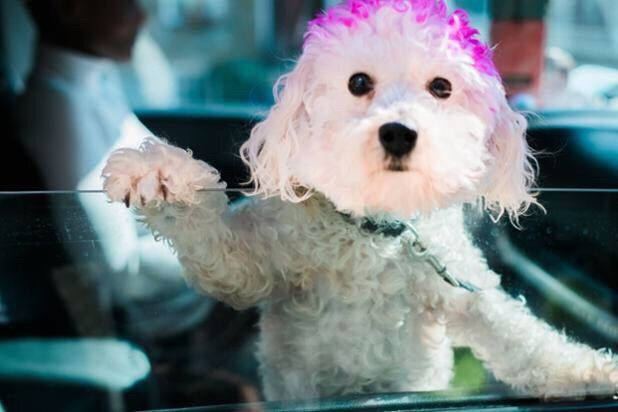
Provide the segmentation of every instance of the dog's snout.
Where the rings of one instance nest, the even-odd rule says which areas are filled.
[[[415,147],[418,135],[416,131],[412,130],[405,126],[399,123],[389,123],[380,127],[379,132],[379,139],[387,154],[397,157],[402,157],[410,153]]]

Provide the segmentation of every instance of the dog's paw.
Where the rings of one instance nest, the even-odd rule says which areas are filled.
[[[610,355],[607,356],[610,357],[603,370],[603,374],[607,383],[608,389],[612,390],[614,396],[618,396],[618,357]]]
[[[586,367],[578,371],[581,381],[586,389],[582,389],[583,395],[600,396],[614,395],[618,394],[618,358],[613,355],[607,349],[594,352]],[[580,364],[574,368],[576,372],[579,368]],[[582,364],[587,363],[582,360]]]
[[[103,187],[111,201],[125,202],[127,207],[133,206],[142,207],[153,204],[157,205],[162,202],[186,204],[194,204],[198,202],[198,192],[205,189],[225,189],[225,184],[220,179],[219,173],[205,162],[193,158],[191,153],[152,138],[146,140],[139,149],[120,149],[112,153],[107,162],[102,174],[103,180]]]

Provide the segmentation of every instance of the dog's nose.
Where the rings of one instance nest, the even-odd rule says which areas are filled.
[[[379,132],[380,141],[387,154],[397,157],[402,157],[409,153],[414,149],[418,136],[417,132],[399,123],[389,123],[380,127]]]

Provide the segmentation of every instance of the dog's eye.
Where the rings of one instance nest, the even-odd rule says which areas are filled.
[[[368,94],[374,89],[374,85],[373,81],[370,76],[364,73],[357,73],[352,76],[349,80],[348,87],[349,91],[355,96],[360,97]]]
[[[439,77],[432,80],[428,85],[428,89],[431,94],[435,97],[441,99],[447,99],[451,96],[452,92],[452,85],[450,81],[444,78]]]

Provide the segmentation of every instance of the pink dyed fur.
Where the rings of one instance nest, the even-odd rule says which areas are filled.
[[[470,26],[469,16],[465,10],[457,10],[449,15],[444,0],[348,0],[340,5],[331,8],[311,21],[305,39],[305,46],[318,39],[335,35],[335,28],[343,26],[351,30],[384,7],[389,7],[401,13],[408,13],[419,24],[426,24],[429,20],[434,24],[442,24],[445,28],[445,32],[453,42],[453,47],[470,56],[476,69],[481,72],[495,77],[499,77],[498,73],[492,60],[492,50],[477,38],[479,32]]]

